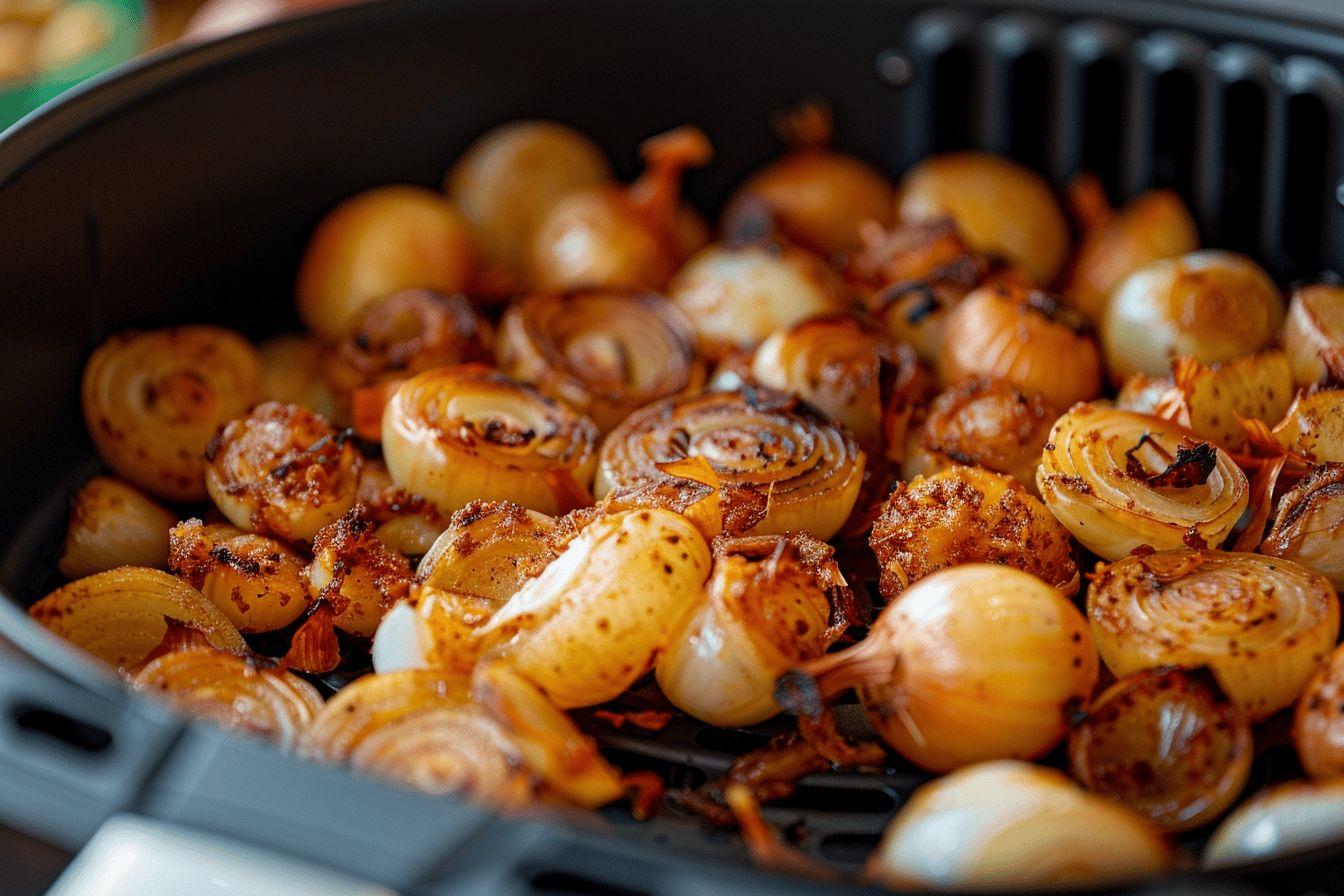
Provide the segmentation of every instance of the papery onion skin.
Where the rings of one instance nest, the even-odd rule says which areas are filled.
[[[553,540],[558,526],[552,518],[509,502],[476,501],[454,513],[448,527],[422,559],[416,571],[417,584],[472,594],[483,599],[496,608],[501,606],[529,580],[540,574],[559,554]]]
[[[476,265],[465,219],[442,195],[421,187],[393,185],[373,188],[343,201],[320,221],[307,246],[299,270],[296,292],[299,313],[306,325],[328,342],[342,339],[360,311],[368,302],[404,289],[425,288],[449,294],[462,290],[468,284]]]
[[[230,521],[241,528],[294,541],[310,541],[319,529],[344,515],[355,503],[362,459],[346,433],[336,430],[323,418],[299,406],[269,402],[256,406],[248,416],[230,422],[206,448],[206,486],[211,498]]]
[[[1292,560],[1329,579],[1336,589],[1344,589],[1344,463],[1330,463],[1317,466],[1295,487],[1280,499],[1274,524],[1258,549],[1260,553]]]
[[[1144,819],[1117,803],[1084,791],[1059,772],[1023,762],[1005,760],[974,765],[919,788],[896,816],[866,867],[864,877],[898,889],[1030,889],[1064,887],[1097,887],[1161,875],[1171,867],[1174,855],[1162,835]]]
[[[466,220],[486,262],[519,272],[523,268],[537,228],[555,204],[572,193],[602,185],[611,179],[610,167],[602,151],[580,132],[560,122],[541,120],[520,120],[501,125],[480,136],[459,156],[446,176],[446,191]]]
[[[954,466],[926,478],[920,477],[898,486],[887,499],[868,539],[881,567],[880,586],[883,596],[891,601],[914,582],[938,570],[967,563],[991,563],[1005,565],[1028,572],[1058,588],[1067,597],[1077,590],[1079,579],[1069,534],[1041,503],[1010,477],[974,467]]]
[[[1214,832],[1206,845],[1201,864],[1205,870],[1217,870],[1264,862],[1337,842],[1344,833],[1344,778],[1322,781],[1293,781],[1277,785],[1257,794],[1233,811]]]
[[[1327,368],[1321,357],[1323,351],[1344,349],[1344,287],[1320,284],[1298,288],[1291,297],[1280,340],[1290,359],[1296,384],[1301,387],[1308,387],[1317,383],[1327,374]]]
[[[1155,417],[1111,409],[1098,404],[1080,404],[1059,418],[1053,427],[1037,475],[1038,489],[1048,508],[1083,545],[1105,559],[1116,560],[1144,545],[1161,550],[1178,548],[1197,538],[1207,545],[1219,545],[1233,529],[1249,501],[1249,485],[1245,475],[1222,449],[1213,449],[1214,465],[1205,484],[1182,488],[1154,488],[1127,473],[1127,453],[1146,438],[1174,457],[1183,439],[1193,439],[1192,433],[1178,425]]]
[[[1026,393],[1000,380],[974,377],[942,392],[930,403],[922,426],[912,434],[903,467],[905,479],[932,474],[956,464],[974,465],[1011,476],[1030,490],[1036,490],[1036,472],[1056,414],[1039,395]]]
[[[501,321],[498,347],[500,367],[506,374],[588,415],[605,434],[633,411],[660,399],[698,389],[704,382],[704,366],[696,357],[695,329],[689,318],[671,301],[656,293],[589,290],[563,295],[555,293],[534,294],[510,306]]]
[[[659,686],[673,704],[701,722],[722,727],[741,727],[761,722],[781,711],[773,697],[775,680],[792,666],[821,655],[845,628],[844,605],[853,599],[834,559],[834,549],[805,535],[740,538],[722,537],[714,541],[714,564],[702,604],[687,617],[683,628],[673,634],[655,669]]]
[[[1074,313],[1044,293],[1001,283],[975,290],[948,314],[938,365],[939,376],[946,387],[970,377],[985,376],[1002,380],[1026,392],[1037,394],[1056,409],[1066,408],[1076,402],[1091,400],[1101,394],[1102,370],[1097,344]]]
[[[470,682],[466,676],[434,670],[368,674],[341,689],[319,712],[299,744],[299,752],[307,757],[334,763],[343,763],[372,734],[399,718],[424,710],[462,707],[470,703]]]
[[[316,598],[328,601],[335,610],[334,624],[337,628],[360,637],[372,637],[382,617],[392,605],[408,595],[413,574],[407,560],[376,537],[376,525],[361,505],[357,505],[342,518],[319,530],[313,544],[313,559],[308,568],[309,585]]]
[[[29,617],[58,635],[116,668],[126,670],[138,664],[163,641],[169,619],[198,630],[212,646],[230,652],[245,653],[248,645],[225,616],[199,592],[176,577],[160,570],[125,566],[68,583],[29,607]]]
[[[82,399],[85,422],[101,457],[120,477],[156,496],[172,501],[196,501],[206,497],[203,451],[219,427],[250,409],[259,395],[261,368],[256,349],[234,332],[209,326],[186,326],[152,331],[122,333],[108,338],[91,354],[83,373]]]
[[[973,249],[1001,256],[1024,269],[1039,286],[1051,283],[1063,264],[1069,247],[1068,224],[1051,189],[1038,175],[1005,158],[978,152],[958,152],[928,158],[909,171],[898,186],[897,215],[904,222],[922,222],[951,217]]]
[[[1087,595],[1088,615],[1102,660],[1117,677],[1160,666],[1208,667],[1221,687],[1251,721],[1259,721],[1296,701],[1317,666],[1335,644],[1339,629],[1339,602],[1330,582],[1291,561],[1244,553],[1185,549],[1133,556],[1097,568]]]
[[[85,483],[73,499],[66,537],[58,564],[59,572],[68,578],[75,579],[127,565],[161,568],[168,565],[168,531],[176,521],[174,515],[134,488],[111,477],[97,476]]]
[[[292,748],[323,706],[321,695],[311,684],[290,672],[265,666],[260,660],[200,647],[166,653],[148,662],[130,677],[131,686],[140,691],[159,695],[186,715],[211,721],[227,729],[267,739],[286,751]]]
[[[681,616],[697,601],[710,568],[710,550],[697,529],[683,517],[669,511],[652,509],[625,511],[600,518],[589,524],[539,576],[528,581],[495,615],[481,633],[487,648],[503,645],[500,652],[511,668],[540,688],[560,709],[591,705],[615,698],[649,670]]]
[[[855,304],[839,275],[819,257],[796,246],[753,243],[745,245],[714,244],[702,250],[689,259],[669,284],[668,294],[693,323],[698,335],[700,351],[709,358],[721,358],[735,350],[751,350],[774,332],[814,317],[851,310]]]
[[[274,540],[222,525],[205,526],[199,519],[191,519],[174,526],[170,538],[172,572],[202,592],[241,632],[268,632],[282,628],[297,619],[307,608],[311,600],[304,572],[304,561],[284,545]]]
[[[1275,284],[1261,268],[1245,257],[1227,252],[1207,250],[1152,263],[1131,274],[1113,293],[1101,325],[1102,341],[1108,370],[1116,383],[1137,371],[1157,376],[1166,373],[1173,357],[1190,356],[1205,364],[1226,361],[1263,349],[1276,339],[1284,314],[1284,302]]]
[[[803,530],[820,539],[831,538],[841,527],[857,500],[866,458],[852,436],[791,396],[762,387],[746,387],[739,393],[716,393],[653,404],[630,416],[604,441],[596,486],[598,498],[617,488],[656,482],[667,477],[658,466],[688,458],[705,458],[722,481],[728,530],[733,534],[778,534]],[[739,520],[733,516],[736,509],[744,510]]]
[[[321,375],[322,364],[325,348],[319,340],[309,334],[292,334],[273,338],[261,343],[258,348],[261,364],[260,400],[298,405],[330,420],[337,419],[339,411],[335,397]]]
[[[1337,647],[1317,670],[1307,685],[1297,705],[1294,717],[1293,738],[1303,769],[1313,778],[1326,779],[1344,776],[1344,648]]]
[[[1084,719],[1073,726],[1069,740],[1070,771],[1087,788],[1125,804],[1170,832],[1201,827],[1233,806],[1249,779],[1254,744],[1250,724],[1213,684],[1183,670],[1143,670],[1120,680],[1093,700]]]
[[[1284,448],[1316,464],[1331,463],[1344,463],[1344,388],[1317,388],[1300,391],[1282,420],[1273,429],[1274,436]]]
[[[589,419],[486,366],[469,364],[429,371],[411,378],[396,391],[382,420],[384,456],[394,483],[433,502],[441,512],[449,515],[474,500],[508,500],[551,515],[572,509],[574,497],[591,483],[596,462],[597,429]]]

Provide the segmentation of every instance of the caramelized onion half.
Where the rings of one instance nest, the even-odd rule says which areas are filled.
[[[372,637],[382,617],[393,604],[408,595],[412,577],[410,566],[405,558],[378,539],[375,524],[361,505],[357,505],[345,516],[320,530],[314,540],[312,561],[308,568],[309,585],[317,598],[327,601],[335,611],[333,622],[337,628],[357,636]]]
[[[1097,404],[1078,405],[1055,422],[1036,478],[1046,505],[1082,544],[1105,559],[1116,560],[1144,545],[1163,551],[1189,544],[1218,545],[1229,535],[1250,500],[1248,479],[1225,452],[1205,442],[1198,442],[1187,429],[1156,417],[1111,409]]]
[[[304,573],[304,561],[284,545],[272,539],[244,532],[231,526],[202,524],[199,519],[190,519],[175,526],[171,531],[170,550],[172,571],[197,589],[243,632],[268,632],[282,628],[294,621],[308,608],[310,597]]]
[[[973,465],[1011,476],[1030,490],[1036,489],[1036,471],[1056,415],[1039,395],[1025,393],[999,380],[977,377],[964,381],[940,394],[929,404],[923,424],[913,435],[904,465],[905,479],[932,474],[956,464]]]
[[[498,350],[501,369],[512,378],[534,385],[542,392],[589,416],[604,433],[610,430],[633,411],[659,399],[697,389],[704,382],[704,367],[696,357],[695,330],[689,318],[671,301],[657,294],[590,290],[564,295],[551,293],[532,295],[512,305],[501,320]]]
[[[659,481],[667,476],[658,466],[687,458],[704,458],[722,481],[726,513],[732,534],[778,534],[803,530],[823,540],[837,533],[855,504],[862,481],[865,458],[852,436],[791,396],[768,389],[745,388],[739,393],[716,393],[654,404],[632,415],[610,434],[603,446],[596,490],[599,497],[617,488]],[[734,504],[750,510],[734,516]]]
[[[382,424],[384,454],[393,482],[432,502],[447,515],[475,500],[507,500],[552,515],[592,502],[586,492],[596,465],[597,431],[591,420],[484,365],[471,364],[428,371],[411,378],[398,389],[387,408]]]
[[[1140,672],[1120,680],[1092,701],[1084,718],[1074,726],[1069,739],[1070,772],[1087,788],[1124,804],[1168,831],[1183,831],[1202,826],[1229,809],[1247,784],[1253,755],[1253,738],[1250,725],[1214,684],[1186,671],[1157,669]]]
[[[1260,553],[1292,560],[1325,577],[1338,589],[1344,588],[1344,463],[1331,463],[1315,467],[1299,484],[1280,499],[1274,524],[1268,535],[1258,549]]]
[[[1308,387],[1322,380],[1328,371],[1321,354],[1331,351],[1344,351],[1344,287],[1321,284],[1303,287],[1294,292],[1290,301],[1280,340],[1289,357],[1296,383],[1301,387]]]
[[[418,670],[366,675],[343,688],[324,705],[303,737],[298,751],[309,757],[332,763],[343,763],[373,734],[399,719],[421,711],[460,708],[470,703],[470,684],[466,676],[435,670]]]
[[[156,496],[173,501],[196,501],[206,497],[204,450],[220,426],[246,412],[259,397],[261,366],[256,350],[240,336],[230,331],[208,326],[186,326],[153,331],[123,333],[108,338],[91,355],[84,370],[82,388],[83,410],[88,429],[101,458],[122,478]]]
[[[1314,463],[1344,463],[1344,387],[1338,388],[1317,388],[1300,391],[1283,418],[1273,429],[1273,435],[1285,449]]]
[[[176,520],[172,514],[134,488],[110,477],[98,476],[87,481],[73,499],[66,537],[58,564],[61,574],[72,579],[99,573],[124,565],[162,568],[168,565],[168,531]]]
[[[1088,614],[1101,657],[1118,677],[1159,666],[1208,667],[1224,691],[1252,721],[1261,720],[1296,701],[1316,667],[1334,645],[1339,629],[1339,602],[1329,582],[1294,562],[1253,554],[1212,551],[1177,550],[1129,557],[1098,568],[1087,595]]]
[[[1210,870],[1232,868],[1292,855],[1337,842],[1344,834],[1344,777],[1323,781],[1292,781],[1269,788],[1243,803],[1226,818],[1209,839],[1202,858],[1203,868]]]
[[[1293,737],[1303,769],[1313,778],[1326,779],[1344,776],[1344,646],[1334,650],[1309,681],[1296,708],[1294,720]]]
[[[125,566],[70,582],[29,607],[30,617],[64,639],[123,671],[143,661],[163,640],[170,620],[199,631],[214,648],[242,654],[248,647],[236,628],[209,600],[183,581],[161,570]]]

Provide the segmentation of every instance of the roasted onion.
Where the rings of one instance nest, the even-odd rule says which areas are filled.
[[[345,433],[337,431],[323,418],[299,406],[269,402],[256,406],[248,416],[230,422],[207,447],[206,485],[211,498],[230,521],[241,528],[294,541],[310,541],[319,529],[340,517],[354,505],[357,496],[361,457]]]
[[[1159,666],[1208,667],[1226,694],[1255,722],[1295,702],[1318,664],[1334,645],[1339,629],[1339,602],[1329,581],[1290,561],[1253,554],[1184,549],[1127,557],[1112,564],[1099,566],[1087,594],[1088,615],[1101,657],[1118,677]]]
[[[296,290],[299,313],[306,325],[328,342],[345,338],[352,323],[365,304],[398,291],[419,287],[452,295],[468,285],[474,270],[474,254],[465,219],[442,195],[421,187],[396,185],[374,188],[345,200],[322,219],[311,237],[301,263]]]
[[[399,719],[421,711],[458,708],[470,703],[470,682],[466,676],[440,671],[423,670],[366,675],[344,687],[326,703],[304,735],[298,751],[309,757],[332,763],[343,763],[372,734]]]
[[[592,502],[587,492],[596,464],[597,429],[591,421],[561,404],[483,365],[471,364],[428,371],[411,378],[396,391],[383,418],[383,451],[394,483],[431,501],[447,515],[475,500],[508,500],[552,515]]]
[[[918,580],[938,570],[967,563],[995,563],[1026,571],[1055,586],[1067,597],[1076,592],[1080,579],[1068,533],[1041,503],[1010,477],[975,467],[954,466],[926,478],[920,477],[898,486],[887,499],[868,539],[881,567],[880,589],[889,601]]]
[[[1280,421],[1292,402],[1294,393],[1292,375],[1286,354],[1276,348],[1224,362],[1204,366],[1192,358],[1179,358],[1173,365],[1172,384],[1175,390],[1163,396],[1155,403],[1155,412],[1188,426],[1199,436],[1232,451],[1245,450],[1248,435],[1240,420],[1257,420],[1271,425]]]
[[[511,306],[501,321],[498,348],[500,368],[508,375],[588,415],[605,433],[636,409],[657,400],[700,388],[704,378],[704,367],[696,357],[695,330],[689,318],[673,303],[659,294],[590,290],[564,295],[552,293],[532,295]]]
[[[125,565],[162,568],[168,565],[168,532],[177,518],[134,488],[111,477],[97,476],[85,483],[73,498],[66,536],[58,563],[60,573],[70,579],[83,577]]]
[[[242,632],[267,632],[282,628],[294,621],[308,608],[310,598],[302,559],[282,544],[270,538],[244,532],[231,526],[203,524],[200,520],[193,519],[177,524],[171,531],[171,568],[174,573],[196,588]]]
[[[938,364],[939,376],[947,387],[972,376],[998,378],[1028,393],[1037,394],[1057,410],[1098,397],[1102,387],[1102,369],[1097,345],[1077,313],[1061,305],[1056,299],[1042,292],[1006,284],[978,288],[948,313]]]
[[[961,152],[936,156],[923,161],[905,175],[898,188],[897,215],[904,222],[926,222],[950,217],[973,249],[1001,256],[1026,271],[1041,287],[1050,284],[1064,263],[1069,246],[1068,224],[1051,189],[1038,175],[1002,157],[976,152]]]
[[[1142,545],[1164,550],[1191,544],[1218,545],[1229,535],[1250,500],[1247,478],[1227,454],[1209,443],[1196,440],[1184,427],[1156,417],[1111,409],[1097,404],[1078,405],[1055,421],[1037,476],[1038,488],[1048,508],[1083,545],[1107,560],[1119,559]]]
[[[436,669],[467,674],[473,670],[483,648],[480,632],[498,607],[480,595],[419,584],[412,589],[409,597],[394,604],[378,624],[370,651],[372,665],[377,672],[384,673],[412,669]]]
[[[1344,463],[1330,463],[1317,466],[1295,487],[1280,499],[1274,524],[1258,551],[1263,554],[1292,560],[1325,577],[1338,589],[1344,589]]]
[[[1158,376],[1167,372],[1172,358],[1188,355],[1205,364],[1230,360],[1265,348],[1275,340],[1284,314],[1283,300],[1277,288],[1264,271],[1246,257],[1227,252],[1207,250],[1151,263],[1130,275],[1114,290],[1101,325],[1102,341],[1108,369],[1117,384],[1136,371]]]
[[[948,775],[917,790],[892,822],[865,869],[865,877],[897,889],[983,890],[1077,888],[1101,887],[1158,875],[1172,867],[1173,853],[1160,832],[1140,816],[1121,805],[1083,790],[1057,771],[1021,762],[986,762]]]
[[[271,740],[283,749],[291,749],[324,705],[321,696],[311,684],[292,673],[267,665],[266,661],[217,650],[207,646],[171,651],[151,660],[130,676],[130,684],[137,690],[160,696],[186,715],[207,720],[230,730]]]
[[[320,529],[313,541],[313,559],[308,569],[309,586],[316,597],[327,601],[335,611],[333,623],[339,629],[360,637],[372,637],[382,617],[395,602],[408,596],[413,574],[406,559],[377,538],[376,525],[361,505],[356,505],[344,517]]]
[[[1307,773],[1314,778],[1324,779],[1344,776],[1344,646],[1334,650],[1309,681],[1296,708],[1294,720],[1293,737],[1302,766]]]
[[[1300,391],[1281,420],[1273,429],[1273,435],[1285,449],[1313,463],[1344,463],[1344,387],[1336,388],[1319,387]]]
[[[141,662],[163,641],[170,620],[199,631],[214,648],[242,654],[248,647],[234,625],[202,594],[178,578],[160,570],[127,566],[79,579],[47,595],[29,608],[30,617],[66,640],[118,669],[126,670]]]
[[[206,497],[204,449],[221,425],[247,411],[259,396],[261,369],[256,349],[232,331],[206,326],[186,326],[161,330],[124,333],[107,338],[90,356],[83,374],[82,391],[84,418],[100,456],[120,477],[158,497],[176,501],[195,501]]]
[[[706,459],[721,480],[729,531],[733,534],[778,534],[803,530],[822,540],[834,536],[853,508],[862,482],[865,458],[852,436],[791,396],[764,388],[747,387],[738,393],[717,393],[656,403],[628,417],[604,442],[596,486],[598,498],[615,489],[666,479],[659,465],[696,457]]]
[[[854,646],[806,663],[780,680],[775,698],[790,711],[815,713],[822,701],[855,686],[872,723],[883,739],[911,762],[929,771],[944,772],[980,761],[1001,758],[1036,758],[1048,752],[1065,736],[1068,711],[1086,703],[1098,678],[1098,658],[1084,617],[1059,590],[1026,573],[1008,567],[985,564],[969,564],[937,572],[912,585],[882,612],[865,639]]]
[[[1123,803],[1168,831],[1183,831],[1202,826],[1230,808],[1247,784],[1253,755],[1253,735],[1249,724],[1213,683],[1186,671],[1157,669],[1136,673],[1117,682],[1092,701],[1084,718],[1073,726],[1069,740],[1070,771],[1086,788]]]
[[[260,345],[261,375],[260,400],[298,405],[329,419],[336,419],[338,412],[336,400],[321,374],[324,347],[315,337],[305,334],[291,334],[270,339]]]
[[[437,588],[462,592],[480,597],[494,608],[501,606],[529,580],[540,574],[558,554],[554,540],[557,525],[550,517],[509,502],[476,501],[453,514],[449,525],[420,562],[416,572],[417,583]]]
[[[380,541],[409,558],[419,558],[427,553],[448,524],[448,518],[427,500],[395,485],[382,460],[366,458],[361,467],[357,500],[364,506],[367,516],[377,524],[376,534]]]
[[[1327,368],[1321,355],[1327,352],[1344,352],[1344,287],[1320,284],[1298,288],[1292,295],[1281,335],[1281,342],[1290,359],[1297,386],[1306,387],[1316,384],[1326,376]]]
[[[1258,794],[1234,810],[1214,832],[1206,845],[1202,860],[1203,868],[1210,870],[1232,868],[1291,855],[1337,842],[1344,834],[1344,777],[1325,781],[1293,781],[1278,785]]]

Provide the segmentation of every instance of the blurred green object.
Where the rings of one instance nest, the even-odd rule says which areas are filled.
[[[134,57],[147,45],[150,22],[142,0],[96,0],[97,4],[106,10],[112,25],[110,38],[104,46],[63,68],[14,81],[0,81],[0,131],[6,128],[37,107],[90,77]]]

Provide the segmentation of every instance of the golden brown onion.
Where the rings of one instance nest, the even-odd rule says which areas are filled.
[[[361,457],[346,433],[337,431],[323,418],[299,406],[269,402],[256,406],[248,416],[230,422],[207,447],[206,485],[211,498],[229,520],[242,529],[295,541],[309,542],[319,529],[345,514],[356,503]]]
[[[557,526],[550,517],[509,502],[476,501],[454,513],[447,528],[421,560],[416,572],[417,584],[476,595],[496,609],[512,597],[525,582],[539,574],[559,554],[554,542]]]
[[[605,433],[636,409],[660,399],[698,389],[704,380],[704,366],[696,357],[695,330],[689,318],[673,303],[658,294],[592,290],[567,294],[534,294],[511,306],[501,320],[498,349],[500,369],[515,379],[536,386],[540,391],[589,416]]]
[[[208,647],[198,647],[166,653],[150,661],[130,676],[130,683],[136,690],[160,696],[186,715],[210,721],[227,729],[273,741],[283,749],[292,749],[323,706],[322,697],[312,685],[294,674],[268,665],[266,661],[224,652]]]
[[[342,689],[326,703],[304,735],[298,751],[305,756],[332,763],[345,763],[367,738],[396,720],[421,711],[460,708],[470,703],[470,683],[466,676],[440,671],[403,671],[386,674],[374,674],[363,676]]]
[[[345,338],[352,323],[365,304],[398,291],[420,287],[452,295],[467,286],[474,269],[474,252],[463,216],[442,195],[421,187],[397,185],[373,188],[343,201],[320,221],[309,242],[300,266],[296,291],[299,313],[306,325],[327,341]]]
[[[1295,487],[1280,499],[1274,525],[1258,549],[1260,553],[1292,560],[1325,577],[1338,589],[1344,588],[1344,463],[1330,463],[1317,466]]]
[[[435,669],[470,674],[483,650],[481,631],[498,607],[480,595],[423,585],[413,587],[408,598],[398,602],[383,616],[374,635],[370,653],[374,669],[380,673],[412,669]]]
[[[433,502],[442,513],[450,514],[474,500],[507,500],[552,515],[592,502],[587,493],[596,465],[597,427],[586,417],[484,365],[471,364],[428,371],[411,378],[396,391],[383,418],[383,451],[394,483]]]
[[[242,654],[248,647],[236,628],[210,601],[185,582],[160,570],[127,566],[79,579],[47,595],[29,608],[30,617],[67,641],[123,671],[141,662],[163,641],[170,620],[199,631],[214,648]]]
[[[1070,771],[1086,788],[1125,804],[1169,832],[1189,830],[1208,823],[1233,805],[1247,783],[1253,754],[1253,737],[1250,725],[1214,684],[1186,671],[1157,669],[1140,672],[1120,680],[1092,701],[1084,718],[1073,726],[1069,740]]]
[[[1285,449],[1313,463],[1344,463],[1344,388],[1318,388],[1300,391],[1280,422],[1273,429],[1274,436]]]
[[[667,476],[658,465],[698,457],[708,461],[722,482],[727,527],[732,534],[779,534],[802,530],[822,539],[833,537],[853,509],[862,482],[865,456],[851,436],[790,395],[763,388],[745,388],[739,393],[712,393],[684,399],[659,402],[633,414],[604,441],[596,488],[599,498],[618,488],[660,481]]]
[[[345,516],[318,531],[313,543],[313,559],[308,569],[309,586],[316,597],[328,601],[335,612],[333,623],[339,629],[360,637],[372,637],[382,617],[395,602],[408,596],[413,574],[406,559],[377,538],[376,525],[362,506],[356,505]]]
[[[1344,646],[1334,650],[1309,681],[1296,708],[1294,720],[1293,737],[1302,766],[1311,777],[1322,779],[1344,776]]]
[[[390,547],[410,558],[423,557],[448,525],[447,517],[425,499],[393,484],[384,461],[366,458],[362,464],[357,499],[364,507],[369,518],[377,524],[376,536]]]
[[[315,337],[305,334],[293,334],[269,339],[258,347],[262,367],[260,399],[264,401],[298,405],[329,419],[335,419],[338,413],[337,403],[321,374],[322,365],[325,348]]]
[[[1159,666],[1208,667],[1224,691],[1252,721],[1261,720],[1295,701],[1320,661],[1334,645],[1339,627],[1339,601],[1328,581],[1293,562],[1254,554],[1187,549],[1127,557],[1112,564],[1099,566],[1087,595],[1088,613],[1101,657],[1118,677]]]
[[[1248,800],[1231,813],[1210,837],[1202,858],[1204,869],[1217,870],[1264,862],[1337,843],[1344,834],[1344,779],[1337,778],[1326,781],[1291,781],[1271,787]]]
[[[1060,305],[1052,296],[1031,289],[1001,284],[978,289],[969,295],[948,314],[938,364],[939,376],[946,387],[970,377],[981,376],[1000,379],[1026,392],[1037,394],[1055,408],[1066,408],[1074,403],[1099,397],[1102,386],[1101,363],[1097,345],[1077,313]]]
[[[156,496],[174,501],[195,501],[206,497],[204,451],[220,426],[249,410],[259,395],[261,368],[256,350],[240,336],[228,330],[205,326],[185,326],[153,331],[123,333],[108,338],[91,354],[83,373],[82,394],[85,422],[101,457],[121,477]]]
[[[1227,252],[1207,250],[1151,263],[1130,275],[1114,290],[1101,325],[1102,342],[1109,371],[1115,383],[1136,372],[1158,375],[1166,373],[1173,358],[1187,355],[1205,364],[1231,360],[1269,346],[1276,338],[1284,313],[1283,301],[1277,288],[1264,271],[1246,257]]]
[[[1291,369],[1286,354],[1276,348],[1207,366],[1189,357],[1176,360],[1172,367],[1175,392],[1157,402],[1156,412],[1186,425],[1199,436],[1233,452],[1246,449],[1247,434],[1240,422],[1242,418],[1273,424],[1281,420],[1292,402],[1294,393]]]
[[[950,217],[973,249],[1001,256],[1024,269],[1039,286],[1051,284],[1064,262],[1070,243],[1067,221],[1051,189],[1038,175],[1006,159],[979,152],[962,152],[936,156],[923,161],[905,175],[898,188],[897,215],[904,223],[925,222]]]
[[[1172,868],[1174,855],[1161,833],[1142,817],[1115,802],[1084,791],[1059,772],[1022,762],[1001,761],[982,763],[937,780],[918,789],[894,819],[865,869],[865,877],[896,889],[998,890],[1102,887],[1159,875]]]
[[[1111,409],[1098,404],[1082,404],[1060,417],[1052,429],[1036,479],[1041,495],[1049,509],[1082,544],[1105,559],[1116,560],[1145,545],[1162,551],[1190,544],[1220,545],[1232,530],[1249,502],[1249,485],[1245,475],[1225,452],[1206,442],[1199,441],[1185,428],[1160,418]]]
[[[699,251],[675,274],[667,293],[692,322],[698,335],[700,350],[711,358],[720,358],[734,350],[751,350],[778,329],[788,328],[809,318],[851,310],[854,303],[839,275],[819,257],[794,245],[769,243],[729,244],[719,243]]]
[[[280,542],[223,525],[204,525],[199,519],[191,519],[174,526],[171,533],[171,568],[174,573],[196,588],[243,632],[267,632],[282,628],[294,621],[308,608],[310,597],[304,573],[304,561]]]
[[[914,582],[941,569],[968,563],[995,563],[1026,571],[1051,584],[1070,597],[1077,590],[1080,579],[1068,532],[1044,506],[1018,483],[1004,475],[975,467],[954,466],[929,476],[898,485],[886,501],[868,539],[881,567],[880,590],[891,601]]]
[[[1027,573],[1001,565],[968,564],[937,572],[917,582],[884,609],[865,639],[854,646],[800,665],[800,671],[782,678],[775,696],[787,709],[815,714],[817,697],[824,700],[855,686],[876,730],[888,744],[921,768],[941,773],[977,762],[999,758],[1034,758],[1044,755],[1065,736],[1068,711],[1086,703],[1098,678],[1098,658],[1084,617],[1058,590]]]
[[[70,579],[83,577],[125,565],[162,568],[168,565],[168,531],[177,520],[171,513],[135,489],[111,477],[97,476],[87,481],[73,499],[66,536],[58,563],[60,573]]]
[[[1344,351],[1344,287],[1319,284],[1299,288],[1293,293],[1285,320],[1280,340],[1290,359],[1297,386],[1307,387],[1321,381],[1328,371],[1321,353]]]

